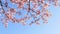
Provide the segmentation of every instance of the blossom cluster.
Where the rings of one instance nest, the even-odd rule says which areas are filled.
[[[2,15],[3,13],[4,17],[0,19],[3,23],[5,25],[6,28],[8,26],[9,21],[12,21],[14,24],[15,22],[20,23],[24,25],[29,24],[29,25],[32,25],[34,23],[40,25],[40,20],[42,20],[43,21],[43,23],[48,23],[48,19],[51,15],[50,11],[48,9],[52,5],[54,5],[54,6],[60,6],[59,4],[59,0],[9,0],[13,4],[17,5],[17,9],[14,8],[12,8],[9,6],[8,0],[4,0],[4,2],[2,2],[2,0],[0,0],[0,13]],[[15,17],[16,14],[18,14],[19,16],[16,17],[18,17],[21,16],[22,14],[24,14],[22,18],[19,18],[18,19]],[[30,20],[30,23],[26,23],[28,20]],[[22,9],[22,12],[18,10]],[[27,12],[26,14],[24,14],[25,12]],[[19,9],[17,10],[17,9]],[[26,10],[24,11],[24,10]],[[33,19],[31,20],[31,19]],[[5,8],[4,8],[5,7]],[[24,12],[24,13],[23,13]]]

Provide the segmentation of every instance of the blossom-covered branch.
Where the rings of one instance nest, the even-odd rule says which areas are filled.
[[[51,15],[50,11],[48,9],[51,5],[54,5],[54,6],[60,6],[60,4],[59,4],[59,0],[0,0],[0,13],[1,15],[4,14],[4,17],[0,19],[5,26],[6,28],[8,26],[9,21],[12,21],[13,23],[16,23],[17,22],[17,23],[20,23],[24,25],[26,25],[26,22],[28,22],[29,19],[30,22],[28,23],[27,24],[32,25],[34,23],[40,25],[40,20],[42,20],[44,23],[48,23],[48,19]],[[17,5],[17,9],[16,8],[13,8],[9,6],[9,2],[8,1],[10,1],[13,4]],[[19,18],[17,19],[15,16],[17,13],[19,16],[16,17],[18,17],[21,16],[22,14],[24,14],[22,18]],[[22,9],[22,13],[20,9]],[[27,13],[25,13],[26,11]],[[24,11],[24,10],[26,10]],[[3,1],[4,1],[4,2]],[[24,12],[24,13],[23,12]],[[25,13],[25,14],[24,13]]]

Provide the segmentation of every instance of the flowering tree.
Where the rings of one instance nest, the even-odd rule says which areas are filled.
[[[27,24],[32,25],[34,23],[40,25],[40,20],[42,20],[43,21],[43,23],[48,23],[48,18],[51,16],[51,14],[48,9],[52,5],[54,5],[54,6],[60,6],[59,4],[59,0],[0,0],[0,15],[4,15],[4,17],[0,18],[1,21],[2,21],[2,22],[5,25],[6,28],[8,26],[9,21],[12,21],[13,23],[21,23],[21,24],[26,25],[27,23],[26,23],[27,21],[30,20],[30,23]],[[9,6],[9,2],[8,1],[10,1],[13,4],[17,5],[17,9],[16,8],[13,8]],[[16,18],[16,16],[15,16],[17,14],[17,15],[20,15],[18,17],[20,16],[23,15],[23,17],[20,18]],[[22,9],[22,12],[21,12],[21,9]],[[33,20],[31,20],[32,18]],[[3,2],[4,1],[4,2]],[[25,11],[24,10],[25,10]],[[23,12],[24,12],[24,13]],[[26,12],[26,13],[25,12]],[[25,14],[24,13],[25,13]]]

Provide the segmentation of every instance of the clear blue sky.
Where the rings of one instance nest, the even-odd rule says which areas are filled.
[[[14,24],[10,22],[9,21],[9,25],[7,29],[3,26],[5,25],[2,25],[1,21],[0,24],[0,34],[60,34],[60,7],[56,7],[52,6],[48,9],[51,11],[52,15],[49,19],[48,24],[46,24],[40,23],[42,24],[38,26],[38,25],[33,24],[32,26],[27,26],[29,25],[24,26],[20,24]],[[12,6],[11,4],[10,6]],[[15,7],[15,6],[14,5],[14,7]]]

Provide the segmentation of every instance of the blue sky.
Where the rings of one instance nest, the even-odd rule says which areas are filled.
[[[41,23],[41,25],[36,25],[34,24],[31,26],[28,25],[24,26],[21,24],[16,23],[16,24],[9,22],[9,24],[8,28],[5,28],[3,24],[0,22],[0,34],[60,34],[60,7],[50,6],[52,7],[49,7],[50,12],[51,10],[52,15],[49,19],[48,23],[46,24]],[[11,4],[11,6],[12,6],[12,5]]]

